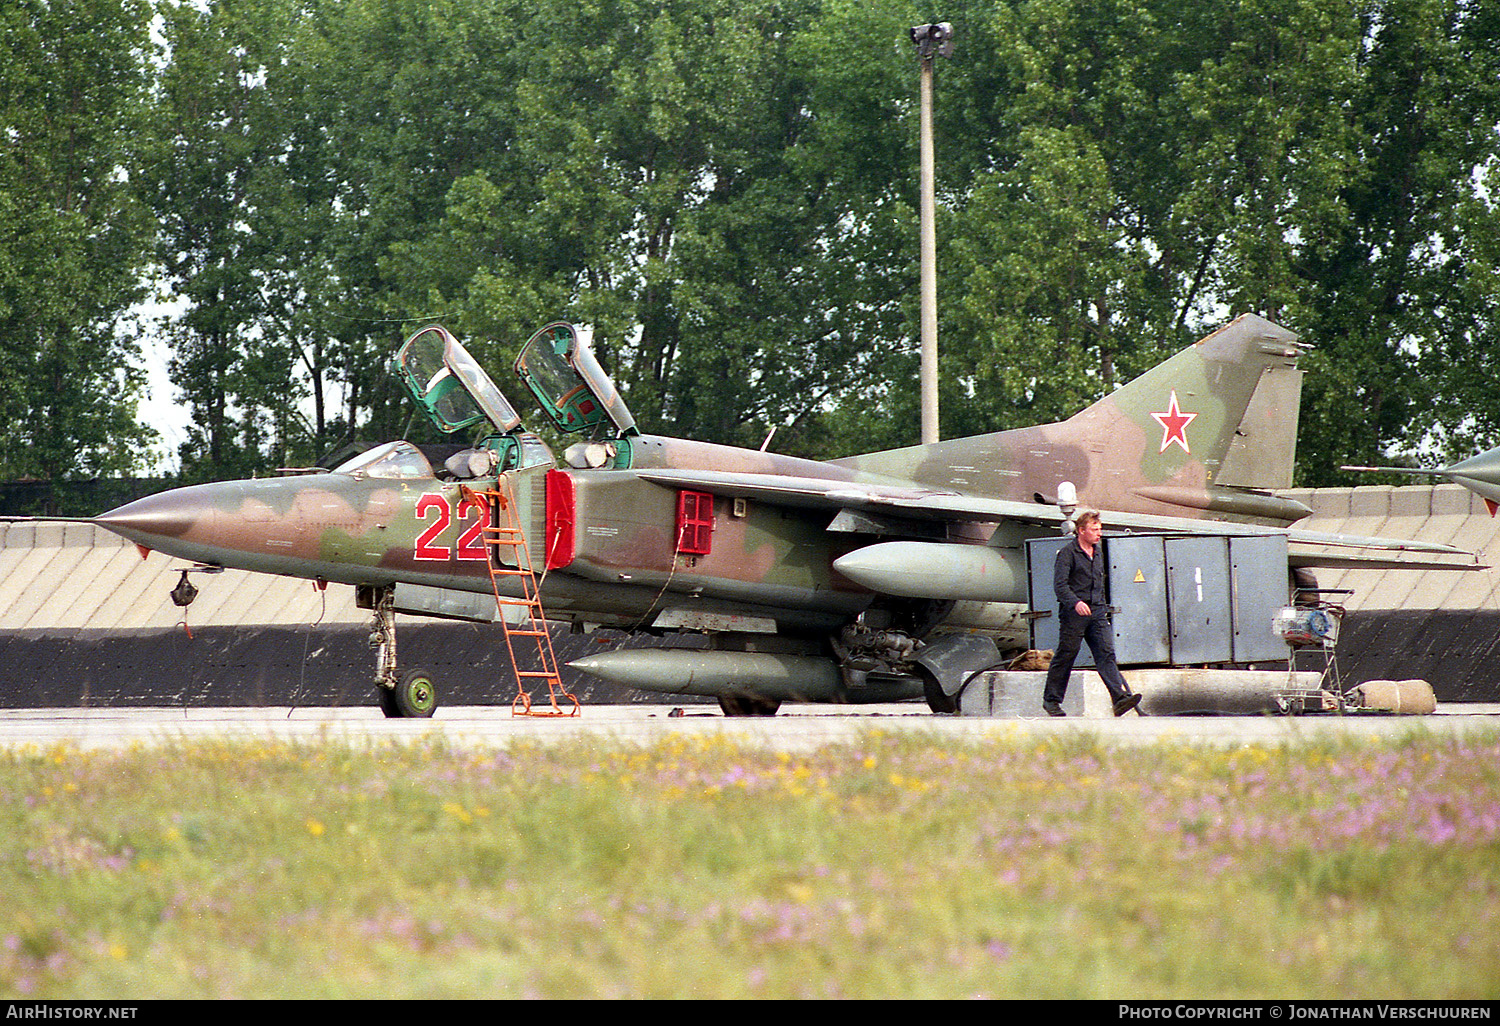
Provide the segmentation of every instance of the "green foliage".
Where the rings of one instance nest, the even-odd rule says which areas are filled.
[[[616,373],[644,428],[754,445],[771,425],[796,425],[838,396],[881,380],[880,353],[901,346],[900,266],[890,260],[903,244],[904,220],[880,208],[890,189],[890,149],[879,144],[882,104],[858,104],[843,94],[828,75],[851,74],[850,50],[865,68],[892,55],[900,20],[851,25],[828,68],[818,18],[847,20],[849,12],[804,4],[540,4],[515,30],[522,39],[548,38],[550,26],[567,26],[562,38],[534,48],[515,85],[517,126],[502,165],[457,180],[437,232],[394,253],[409,302],[434,304],[466,332],[498,342],[498,358],[546,318],[565,317],[592,324],[599,357]],[[843,158],[861,150],[861,164]]]
[[[406,332],[439,319],[470,342],[500,380],[520,341],[549,319],[584,322],[644,428],[754,446],[775,426],[777,450],[824,457],[911,443],[917,439],[916,58],[905,32],[930,11],[846,0],[443,0],[415,5],[396,0],[26,0],[0,13],[0,331],[0,402],[26,411],[0,462],[12,474],[124,470],[151,434],[130,421],[139,384],[133,333],[119,318],[144,292],[148,232],[155,231],[154,274],[175,311],[158,329],[173,346],[173,379],[194,419],[182,460],[187,476],[219,477],[309,461],[355,438],[397,435],[412,418],[384,363]],[[942,13],[957,27],[957,52],[935,66],[943,433],[945,438],[1065,417],[1241,311],[1277,319],[1319,347],[1305,388],[1299,484],[1338,483],[1338,465],[1435,452],[1451,459],[1500,439],[1488,374],[1497,351],[1497,135],[1500,101],[1500,9],[1466,0],[1221,0],[1185,6],[1165,0],[957,0]],[[154,13],[166,48],[154,55],[145,28]]]
[[[303,393],[293,372],[303,336],[293,305],[320,263],[303,238],[317,218],[307,216],[307,198],[288,179],[300,162],[294,149],[296,112],[280,102],[293,89],[281,78],[293,6],[274,0],[233,0],[204,7],[194,3],[161,4],[162,30],[171,58],[159,77],[160,99],[155,110],[151,200],[161,225],[158,256],[167,291],[186,308],[160,324],[173,349],[171,378],[193,413],[193,425],[179,452],[187,479],[250,475],[267,464],[311,459],[297,412]]]
[[[1368,7],[1357,61],[1362,87],[1351,102],[1356,173],[1349,175],[1341,195],[1349,213],[1322,250],[1305,254],[1312,284],[1308,331],[1315,337],[1339,339],[1339,350],[1328,355],[1344,364],[1328,382],[1310,381],[1311,427],[1339,443],[1306,450],[1298,474],[1310,484],[1335,480],[1337,462],[1373,463],[1382,452],[1415,453],[1431,445],[1449,459],[1472,454],[1466,446],[1486,447],[1500,440],[1491,409],[1474,388],[1476,373],[1488,377],[1496,341],[1493,281],[1494,200],[1486,182],[1496,160],[1495,120],[1500,111],[1500,16],[1491,5],[1424,0],[1401,0]]]
[[[147,4],[136,0],[79,0],[65,4],[26,0],[0,10],[0,407],[6,411],[6,431],[0,443],[0,477],[45,479],[127,473],[144,465],[144,449],[155,433],[135,423],[135,408],[142,384],[135,333],[124,315],[141,296],[148,227],[129,179],[141,167],[136,146],[148,77]]]
[[[685,732],[645,746],[594,738],[476,748],[429,740],[360,745],[243,739],[133,746],[128,750],[9,750],[0,760],[0,884],[10,899],[0,917],[0,992],[14,1000],[220,998],[771,998],[1492,999],[1500,983],[1494,938],[1497,783],[1496,734],[1227,747],[1176,742],[1111,747],[1084,733],[956,738],[874,730],[851,741],[793,753],[737,741],[732,734]]]

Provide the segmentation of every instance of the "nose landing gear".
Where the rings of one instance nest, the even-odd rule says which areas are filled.
[[[374,680],[379,706],[388,718],[431,718],[437,707],[437,690],[429,672],[419,669],[398,671],[394,607],[394,587],[370,588],[370,606],[374,612],[370,644],[376,651]]]

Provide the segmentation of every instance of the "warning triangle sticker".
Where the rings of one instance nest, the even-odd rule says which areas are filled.
[[[1145,583],[1145,579],[1142,570],[1138,569],[1133,583]]]

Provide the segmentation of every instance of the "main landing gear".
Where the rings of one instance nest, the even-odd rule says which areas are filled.
[[[437,707],[437,690],[429,672],[419,669],[398,670],[396,651],[395,615],[393,607],[394,591],[392,587],[360,588],[358,604],[374,611],[370,644],[376,651],[374,680],[379,706],[386,717],[421,718],[431,717]]]
[[[743,694],[721,694],[717,699],[725,716],[733,717],[748,716],[775,716],[782,702],[778,699],[769,699]]]

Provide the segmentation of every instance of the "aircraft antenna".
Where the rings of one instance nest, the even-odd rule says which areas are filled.
[[[481,504],[484,526],[482,530],[488,556],[487,562],[498,612],[516,680],[517,693],[512,705],[513,716],[576,716],[581,711],[578,699],[564,688],[557,666],[529,547],[520,520],[510,478],[501,473],[494,488],[478,492],[463,486],[462,493]],[[549,705],[548,709],[533,709],[528,682],[540,679],[547,682]],[[523,670],[517,656],[517,645],[524,653],[529,642],[537,669]],[[514,596],[511,582],[519,583],[520,596]],[[559,705],[559,698],[572,704],[569,710]]]

